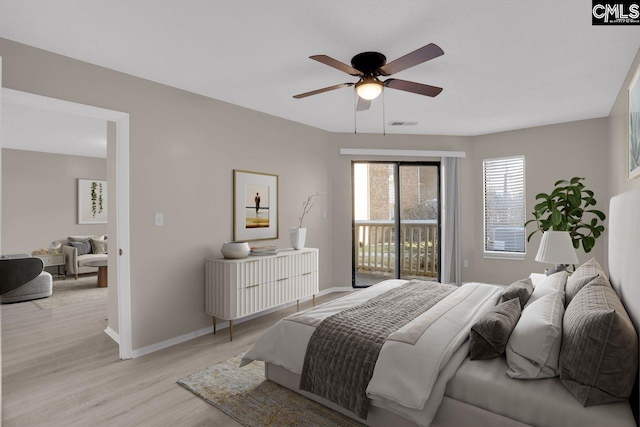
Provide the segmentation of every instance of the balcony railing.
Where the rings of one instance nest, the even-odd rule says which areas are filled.
[[[406,275],[430,277],[437,277],[438,273],[437,244],[438,240],[437,231],[437,220],[403,220],[401,224],[400,243],[400,261],[401,275]],[[394,271],[396,251],[394,239],[395,221],[355,221],[356,261],[357,272],[376,272],[389,273]]]

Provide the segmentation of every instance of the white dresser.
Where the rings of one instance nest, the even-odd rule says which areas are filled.
[[[319,249],[305,248],[300,250],[286,249],[273,256],[259,256],[240,259],[208,258],[206,262],[205,312],[213,317],[213,326],[215,335],[217,318],[230,321],[230,338],[233,339],[233,320],[310,296],[312,296],[314,305],[319,286],[318,270],[319,260]]]

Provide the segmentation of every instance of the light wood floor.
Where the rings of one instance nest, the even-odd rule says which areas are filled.
[[[3,426],[239,426],[235,421],[177,384],[177,380],[197,371],[246,351],[272,325],[280,319],[295,312],[295,306],[234,326],[234,342],[229,342],[227,329],[220,331],[215,337],[211,334],[133,360],[123,361],[118,360],[118,346],[104,332],[107,309],[106,302],[99,301],[43,310],[28,302],[2,306],[2,383]],[[318,302],[329,301],[345,294],[335,293],[318,298]],[[301,309],[309,307],[311,302],[301,303]]]

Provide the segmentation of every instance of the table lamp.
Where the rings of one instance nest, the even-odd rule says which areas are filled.
[[[561,271],[560,265],[573,264],[578,264],[578,259],[569,232],[565,231],[556,231],[548,230],[543,233],[541,243],[535,259],[536,261],[546,263],[551,263],[555,264],[555,271]]]

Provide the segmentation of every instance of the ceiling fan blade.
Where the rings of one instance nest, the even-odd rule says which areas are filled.
[[[350,66],[330,57],[326,55],[314,55],[309,58],[312,59],[337,69],[353,76],[362,76],[363,74],[362,72]]]
[[[403,80],[395,79],[389,79],[384,82],[385,86],[390,88],[414,93],[427,96],[434,97],[441,93],[443,89],[439,87],[432,86]]]
[[[366,100],[360,97],[358,97],[356,111],[364,111],[369,109],[371,104],[371,100]]]
[[[344,83],[336,85],[304,93],[293,96],[295,99],[299,99],[307,97],[334,90],[339,89],[345,87],[353,86],[355,84],[353,83]]]
[[[444,51],[440,47],[435,44],[431,43],[416,50],[385,65],[379,68],[377,71],[378,75],[388,76],[443,55]]]

